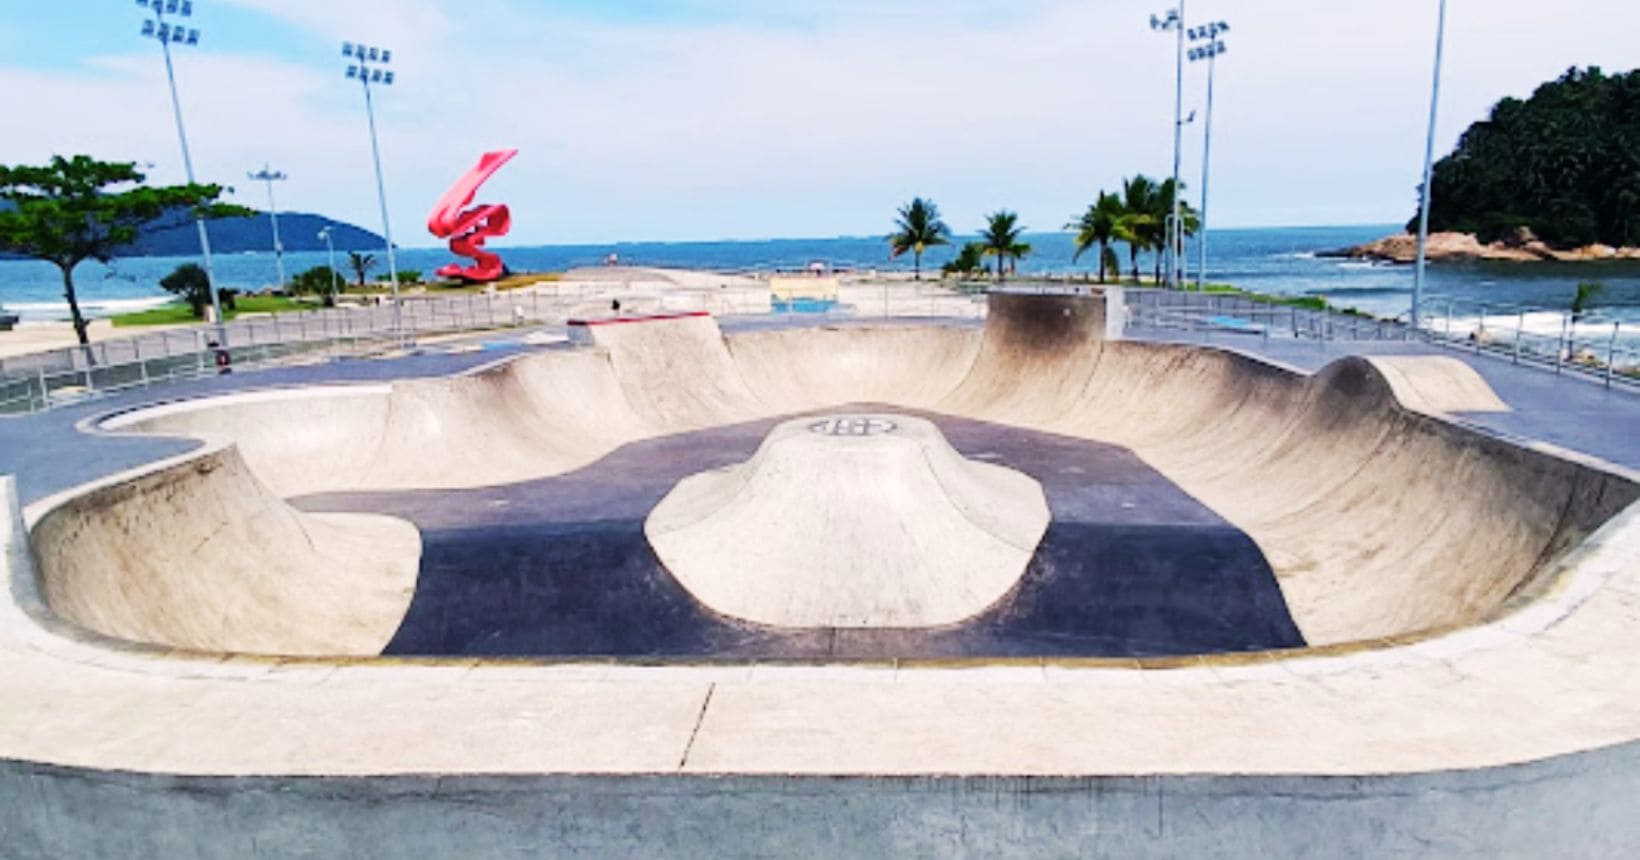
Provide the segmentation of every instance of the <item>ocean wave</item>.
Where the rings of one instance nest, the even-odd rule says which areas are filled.
[[[1389,286],[1358,286],[1341,285],[1331,288],[1319,288],[1306,291],[1305,295],[1320,296],[1335,296],[1350,295],[1361,296],[1384,295],[1404,295],[1410,293],[1410,288]]]
[[[170,304],[177,299],[168,296],[152,297],[140,298],[106,299],[92,299],[79,302],[81,313],[88,318],[94,319],[149,310]],[[18,314],[23,322],[52,322],[70,319],[71,313],[66,301],[26,302],[7,303],[3,306],[7,312]]]

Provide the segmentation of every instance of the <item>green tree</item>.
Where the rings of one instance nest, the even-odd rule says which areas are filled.
[[[195,318],[204,318],[205,309],[210,302],[211,282],[204,269],[197,264],[187,263],[178,267],[169,275],[160,281],[160,286],[167,291],[182,298],[188,304]]]
[[[192,208],[213,216],[246,215],[250,210],[215,203],[226,189],[216,185],[150,187],[134,163],[102,162],[82,154],[69,158],[54,156],[46,166],[0,166],[0,200],[8,201],[12,207],[0,212],[0,250],[52,263],[60,270],[64,292],[80,344],[88,344],[87,322],[79,307],[73,271],[82,261],[93,260],[106,263],[137,239],[140,228],[173,208]]]
[[[353,251],[348,251],[348,266],[355,275],[358,286],[362,289],[366,287],[369,274],[376,264],[375,255]]]
[[[897,258],[908,252],[914,255],[914,278],[920,281],[922,257],[928,248],[949,245],[951,232],[949,227],[941,220],[937,205],[918,197],[898,211],[897,231],[888,238],[892,249],[892,257]]]
[[[1111,244],[1117,240],[1119,223],[1124,211],[1122,199],[1116,195],[1102,191],[1097,199],[1079,219],[1066,225],[1066,229],[1076,231],[1076,249],[1072,262],[1079,259],[1087,251],[1097,245],[1099,251],[1099,282],[1106,283],[1107,271],[1119,268]]]
[[[1128,246],[1132,279],[1136,285],[1140,280],[1138,259],[1141,252],[1161,248],[1165,243],[1165,225],[1156,214],[1159,208],[1159,191],[1155,181],[1141,174],[1123,181],[1121,212],[1113,229],[1113,241],[1120,241]]]
[[[1605,284],[1598,282],[1582,282],[1577,285],[1576,293],[1570,308],[1574,323],[1580,322],[1585,313],[1592,307],[1595,301],[1606,289]]]
[[[292,279],[290,288],[293,293],[300,295],[320,295],[328,298],[337,290],[342,278],[341,274],[326,264],[308,269]]]
[[[1021,241],[1024,230],[1018,223],[1018,214],[1007,210],[1000,210],[987,216],[987,225],[980,237],[984,256],[997,256],[997,278],[1000,283],[1014,269],[1011,261],[1023,258],[1031,253],[1033,247]]]
[[[1543,84],[1525,101],[1508,97],[1497,103],[1487,118],[1470,126],[1453,152],[1436,164],[1431,185],[1431,229],[1472,233],[1485,242],[1527,238],[1527,232],[1555,247],[1576,247],[1598,242],[1615,246],[1640,246],[1640,87],[1640,70],[1609,76],[1596,66],[1583,70],[1573,68],[1557,80]]]
[[[968,242],[961,249],[956,257],[951,261],[945,264],[942,269],[943,273],[949,275],[971,275],[982,270],[984,266],[983,259],[985,255],[985,249],[983,244],[978,242]]]

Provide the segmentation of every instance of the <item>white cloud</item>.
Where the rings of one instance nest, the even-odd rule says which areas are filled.
[[[442,189],[486,148],[517,145],[523,154],[486,187],[482,198],[514,205],[518,243],[861,233],[883,229],[894,206],[914,193],[934,196],[958,228],[973,228],[984,211],[1007,205],[1034,228],[1057,228],[1099,190],[1138,170],[1160,175],[1171,170],[1172,57],[1167,40],[1145,27],[1151,3],[1056,0],[875,3],[782,0],[759,7],[755,21],[725,5],[696,22],[550,12],[522,0],[474,0],[458,5],[424,0],[220,0],[277,17],[324,44],[373,37],[396,47],[402,85],[381,94],[382,135],[397,234],[406,243],[430,242],[420,223]],[[1214,211],[1220,224],[1397,221],[1409,214],[1420,160],[1434,22],[1432,0],[1385,0],[1370,7],[1280,0],[1198,0],[1192,15],[1232,15],[1231,52],[1221,64],[1215,134]],[[374,226],[377,219],[360,95],[339,79],[339,62],[205,51],[178,58],[201,175],[231,182],[266,159],[293,174],[281,202]],[[1524,0],[1454,4],[1442,146],[1504,94],[1521,94],[1572,64],[1599,63],[1619,69],[1640,12],[1591,0],[1567,0],[1550,12]],[[10,161],[75,150],[157,161],[156,178],[175,178],[175,145],[158,60],[146,54],[103,58],[73,74],[0,67],[7,113],[52,118],[12,132],[3,145]],[[1200,125],[1187,129],[1185,178],[1197,184]],[[1189,69],[1188,106],[1200,106],[1202,68]]]

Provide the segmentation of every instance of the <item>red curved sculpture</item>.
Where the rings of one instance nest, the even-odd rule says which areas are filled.
[[[437,276],[479,282],[493,281],[503,276],[506,270],[500,256],[482,249],[487,239],[506,235],[510,231],[511,217],[509,208],[504,205],[484,205],[468,209],[480,187],[519,152],[515,149],[484,153],[476,166],[461,178],[441,199],[429,218],[428,227],[432,234],[441,239],[449,239],[452,253],[475,260],[475,265],[467,266],[452,263],[439,269]]]

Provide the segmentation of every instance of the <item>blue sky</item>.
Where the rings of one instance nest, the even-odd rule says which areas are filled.
[[[396,48],[401,85],[382,94],[380,120],[395,233],[404,245],[434,244],[421,225],[439,194],[486,149],[513,145],[522,153],[480,193],[480,201],[512,204],[517,244],[857,235],[887,231],[894,207],[915,194],[934,198],[958,230],[972,230],[986,211],[1012,207],[1033,229],[1057,229],[1098,193],[1139,170],[1158,176],[1171,171],[1172,50],[1145,22],[1165,0],[766,0],[757,4],[693,0],[195,0],[204,44],[178,52],[178,73],[200,177],[236,186],[242,203],[266,203],[243,174],[267,161],[292,175],[280,190],[282,206],[378,226],[361,95],[342,79],[341,40],[362,38]],[[1219,67],[1211,220],[1221,226],[1399,222],[1411,213],[1426,119],[1435,0],[1382,0],[1373,4],[1267,0],[1190,0],[1190,18],[1231,21],[1230,52]],[[0,108],[11,121],[0,141],[0,163],[30,162],[68,151],[150,163],[155,181],[178,181],[181,171],[157,47],[135,36],[143,14],[133,0],[64,0],[0,19]],[[1640,4],[1610,0],[1451,0],[1452,27],[1440,139],[1443,150],[1500,96],[1519,95],[1574,64],[1632,67]],[[1185,180],[1199,186],[1201,124],[1186,128]],[[1205,69],[1188,69],[1186,108],[1202,108]]]

